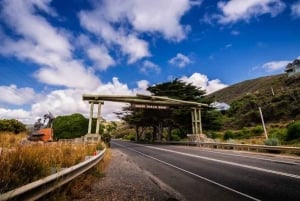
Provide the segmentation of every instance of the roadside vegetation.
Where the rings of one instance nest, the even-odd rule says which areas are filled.
[[[57,172],[63,169],[74,165],[84,161],[86,156],[94,155],[96,150],[101,150],[105,146],[102,142],[97,144],[71,143],[64,143],[57,141],[49,143],[37,142],[30,142],[26,140],[31,131],[23,123],[13,119],[9,120],[5,119],[0,120],[0,168],[1,172],[0,177],[0,194],[42,178],[49,175]],[[76,138],[86,134],[88,124],[88,120],[80,114],[71,114],[73,115],[60,116],[55,119],[53,127],[56,140],[61,139],[67,139]],[[109,145],[110,135],[115,129],[116,125],[114,124],[101,125],[102,136],[107,145]],[[103,164],[97,168],[90,171],[93,176],[102,175],[100,170],[104,165]]]
[[[1,172],[0,177],[0,193],[3,193],[18,187],[42,178],[61,170],[61,169],[69,167],[85,160],[86,155],[93,155],[96,150],[103,149],[103,144],[76,144],[53,142],[44,144],[40,143],[26,144],[19,144],[27,135],[26,133],[21,133],[17,135],[13,133],[1,132],[0,135],[0,168]]]

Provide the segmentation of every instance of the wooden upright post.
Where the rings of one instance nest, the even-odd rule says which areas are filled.
[[[101,118],[100,120],[101,109],[101,105],[104,103],[101,101],[99,101],[98,104],[97,121],[96,128],[96,134],[99,134],[100,122]]]
[[[91,134],[92,127],[93,113],[94,106],[94,102],[91,101],[90,104],[91,104],[90,107],[90,114],[89,123],[88,130],[88,134]]]
[[[203,131],[202,130],[202,123],[201,112],[201,108],[197,108],[198,112],[198,119],[199,123],[198,121],[199,125],[199,129],[201,135]]]
[[[201,109],[199,108],[193,108],[191,112],[192,118],[192,128],[193,134],[202,134],[203,131],[202,130],[201,114]]]

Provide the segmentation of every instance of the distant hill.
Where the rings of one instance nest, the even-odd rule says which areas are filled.
[[[292,89],[300,87],[300,80],[299,76],[297,77],[293,77],[289,78],[286,74],[278,74],[280,75],[267,76],[241,82],[227,87],[208,95],[209,98],[212,98],[213,101],[222,102],[229,104],[236,100],[238,100],[249,94],[262,94],[267,95],[280,94],[288,91]]]
[[[235,84],[208,95],[209,98],[213,101],[220,102],[224,102],[230,105],[229,110],[225,113],[229,118],[225,124],[230,127],[254,126],[261,122],[258,110],[259,106],[262,109],[265,121],[268,122],[288,122],[296,120],[300,120],[300,75],[296,76],[288,77],[287,74],[278,74],[280,75],[268,76],[245,81]]]

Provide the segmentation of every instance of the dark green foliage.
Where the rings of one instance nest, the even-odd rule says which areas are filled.
[[[172,134],[171,137],[171,141],[180,141],[181,140],[180,136],[176,135],[177,134]]]
[[[263,130],[262,127],[258,126],[256,127],[251,129],[247,128],[244,127],[242,130],[239,130],[234,132],[229,130],[225,132],[223,136],[223,140],[234,139],[248,139],[255,136],[259,136],[261,135]]]
[[[286,140],[289,141],[293,140],[298,139],[300,138],[300,122],[293,122],[295,123],[290,123],[292,124],[288,125],[287,136]]]
[[[204,110],[202,113],[203,119],[202,117],[203,129],[208,130],[212,130],[217,131],[221,129],[223,125],[224,122],[222,112],[217,110]]]
[[[88,125],[88,119],[87,119],[82,115],[77,113],[72,115],[60,116],[56,117],[53,123],[54,135],[55,139],[68,139],[80,137],[86,134],[87,133]]]
[[[133,134],[127,134],[129,135],[125,135],[123,139],[133,141],[135,141],[135,135]]]
[[[103,133],[105,134],[102,134],[101,139],[108,147],[110,147],[111,135],[107,133]]]
[[[20,133],[21,132],[25,132],[26,130],[26,126],[21,122],[15,119],[3,119],[1,120],[0,121],[0,131],[7,132],[12,132],[16,134]]]
[[[252,127],[251,131],[253,134],[253,135],[257,136],[261,135],[264,131],[264,130],[262,126],[257,126],[253,128]]]
[[[206,134],[208,138],[216,139],[217,138],[221,138],[222,136],[222,135],[214,131],[208,131]]]
[[[280,142],[282,142],[286,140],[287,133],[285,128],[271,128],[268,132],[269,137],[271,138],[275,138],[279,139]]]
[[[223,140],[227,140],[235,138],[234,137],[234,133],[231,131],[227,131],[224,133]]]

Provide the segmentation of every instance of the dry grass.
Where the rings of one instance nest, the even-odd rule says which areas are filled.
[[[73,180],[69,183],[62,189],[57,191],[48,198],[47,201],[58,201],[56,200],[64,201],[79,200],[83,199],[86,195],[88,193],[92,192],[93,188],[93,186],[97,181],[100,178],[105,176],[104,171],[107,167],[110,162],[112,157],[111,151],[112,150],[108,149],[105,154],[103,160],[101,160],[99,164],[94,167],[87,172],[81,175],[77,178]]]
[[[1,147],[4,148],[10,148],[15,147],[20,144],[20,142],[21,140],[26,138],[28,136],[27,133],[23,133],[17,134],[18,135],[8,132],[1,132],[0,135],[0,149]]]
[[[15,188],[42,178],[58,171],[62,168],[70,167],[84,160],[86,155],[92,155],[99,146],[94,144],[77,144],[55,143],[57,142],[43,144],[33,143],[34,144],[21,145],[20,140],[25,136],[9,134],[0,134],[0,139],[2,150],[0,153],[0,168],[1,172],[0,177],[0,193],[6,192]]]

